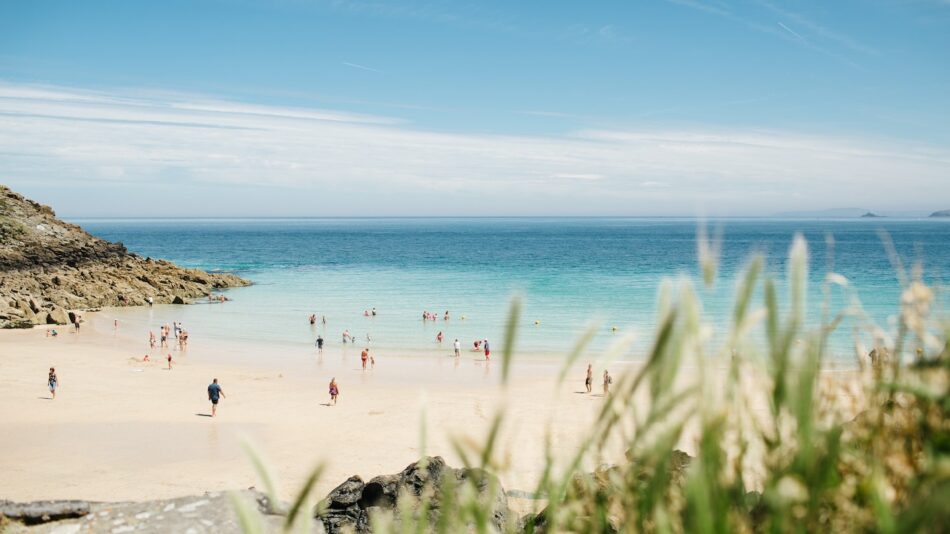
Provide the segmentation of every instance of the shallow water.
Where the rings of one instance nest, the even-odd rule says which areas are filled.
[[[627,356],[642,356],[652,335],[658,289],[664,277],[692,281],[719,339],[728,328],[736,276],[753,252],[765,255],[769,272],[783,278],[788,250],[795,232],[802,232],[810,244],[809,316],[814,321],[820,316],[821,284],[830,266],[849,280],[870,319],[882,326],[892,328],[900,293],[899,279],[882,243],[880,230],[886,231],[905,262],[921,261],[928,280],[941,285],[950,267],[950,222],[939,220],[854,219],[840,220],[729,219],[708,221],[712,233],[722,230],[721,262],[716,286],[706,289],[699,280],[695,219],[370,219],[74,220],[92,233],[107,240],[120,241],[137,254],[168,259],[185,266],[233,271],[255,282],[254,286],[227,291],[233,302],[177,308],[107,311],[146,330],[173,318],[184,321],[191,334],[244,346],[302,349],[311,347],[318,332],[337,349],[346,328],[360,341],[387,351],[449,351],[455,337],[468,349],[474,339],[488,338],[499,351],[511,295],[521,294],[525,305],[517,345],[524,352],[547,353],[567,351],[589,320],[600,326],[593,348],[604,349],[622,332],[633,331],[638,339]],[[846,322],[830,344],[836,359],[853,359],[852,321]],[[841,309],[850,299],[843,290],[832,291],[832,308]],[[327,318],[327,326],[310,327],[306,318],[311,312]],[[438,321],[421,321],[423,310],[439,313]],[[363,317],[363,311],[376,307],[377,317]],[[440,347],[434,338],[442,330],[446,339]],[[447,309],[451,319],[441,319]]]

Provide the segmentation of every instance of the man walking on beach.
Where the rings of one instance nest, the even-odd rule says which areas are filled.
[[[216,417],[216,408],[219,401],[222,397],[226,397],[221,387],[218,383],[218,379],[214,378],[212,383],[208,387],[208,397],[212,404],[212,417]]]
[[[461,346],[459,340],[456,338],[454,342],[454,353],[455,357],[460,357],[460,350]]]

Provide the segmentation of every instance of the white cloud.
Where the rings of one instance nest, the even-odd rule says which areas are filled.
[[[709,215],[762,214],[793,209],[859,205],[877,209],[914,206],[945,207],[950,151],[947,147],[789,132],[746,130],[584,130],[561,136],[493,135],[433,132],[387,118],[323,110],[254,105],[196,97],[92,93],[65,88],[0,84],[0,179],[9,185],[54,191],[62,186],[92,188],[115,183],[105,204],[74,196],[60,198],[61,210],[71,214],[193,214],[194,206],[214,201],[205,214],[294,215],[401,214],[690,214],[701,210]],[[180,199],[170,207],[143,200],[142,195],[171,180]],[[108,210],[117,205],[128,207],[127,212]]]

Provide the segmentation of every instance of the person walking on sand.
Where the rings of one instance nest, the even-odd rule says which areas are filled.
[[[605,370],[604,373],[603,383],[604,395],[609,394],[609,387],[612,382],[612,378],[607,370]]]
[[[490,359],[490,348],[489,343],[487,339],[486,339],[484,340],[483,341],[483,348],[486,361]]]
[[[318,334],[318,336],[316,340],[316,346],[318,350],[322,352],[324,343],[324,340],[321,335]]]
[[[589,364],[587,368],[585,384],[586,389],[587,393],[592,393],[592,376],[593,378],[592,364]]]
[[[214,378],[212,384],[209,385],[207,389],[208,393],[208,397],[212,404],[212,417],[216,417],[216,409],[219,402],[220,398],[227,398],[218,382],[218,378]]]
[[[332,405],[336,405],[339,393],[339,389],[334,376],[331,380],[329,384],[329,390],[330,398]]]
[[[456,358],[460,357],[461,344],[460,343],[457,337],[454,341],[453,345],[454,349],[454,354]]]
[[[169,353],[167,355],[167,365],[168,365],[167,369],[170,370],[172,369],[172,355],[173,354]]]
[[[58,379],[54,368],[50,366],[48,377],[48,387],[50,391],[53,400],[55,400],[57,385],[58,387]]]
[[[365,372],[367,363],[368,357],[368,348],[363,348],[365,349],[361,352],[361,356],[362,368]]]

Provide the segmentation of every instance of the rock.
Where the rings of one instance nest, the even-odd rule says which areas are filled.
[[[54,307],[79,310],[120,305],[145,305],[147,296],[152,296],[155,304],[170,303],[177,297],[184,304],[191,298],[203,297],[215,289],[249,285],[247,281],[232,274],[181,268],[167,261],[144,259],[130,252],[120,243],[111,243],[91,236],[78,226],[56,219],[51,210],[0,185],[0,300],[21,311],[16,321],[29,321],[34,324],[62,323],[62,316]],[[8,313],[5,318],[0,318],[0,327],[13,320]]]
[[[68,313],[62,308],[58,306],[54,306],[48,313],[47,320],[47,324],[58,324],[62,325],[69,324],[70,322]]]
[[[160,533],[169,532],[203,534],[208,533],[238,534],[243,532],[232,502],[232,495],[226,492],[212,492],[203,495],[156,501],[116,503],[98,503],[82,501],[65,501],[19,504],[0,500],[0,519],[6,515],[7,523],[0,522],[2,532],[101,533],[117,534],[127,532],[141,532]],[[259,515],[264,532],[282,532],[284,516],[270,514],[270,504],[264,495],[252,490],[234,492],[233,496]],[[304,532],[322,532],[320,524],[312,520],[311,525],[303,525]]]
[[[17,503],[9,501],[0,501],[0,516],[29,525],[44,523],[69,518],[83,517],[90,512],[90,503],[84,501],[69,500],[65,501],[40,501],[29,503]]]
[[[177,295],[175,296],[174,296],[171,303],[180,305],[183,304],[187,304],[187,301],[182,297],[178,295]]]
[[[430,526],[438,521],[443,500],[449,491],[453,492],[453,498],[461,500],[463,493],[474,490],[479,500],[491,510],[491,522],[497,531],[503,530],[507,524],[509,511],[504,490],[496,477],[482,470],[465,468],[457,469],[447,466],[441,457],[429,457],[422,461],[410,464],[400,474],[377,476],[365,484],[359,476],[353,476],[332,491],[318,507],[315,515],[322,521],[324,528],[328,534],[344,533],[350,529],[359,534],[370,533],[370,514],[379,514],[389,517],[398,526],[401,514],[407,511],[415,517],[422,513],[427,513]],[[425,501],[428,505],[427,511],[422,506]]]

